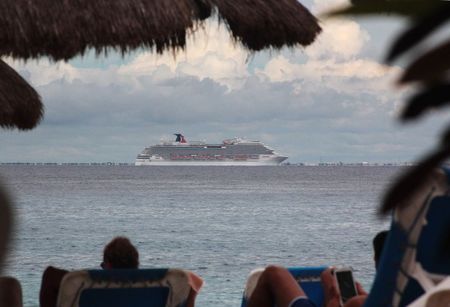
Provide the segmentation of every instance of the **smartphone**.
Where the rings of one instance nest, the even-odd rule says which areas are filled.
[[[334,270],[334,276],[339,289],[340,295],[340,300],[341,306],[351,298],[357,295],[357,291],[352,272],[351,268],[346,267],[344,268],[338,268]]]

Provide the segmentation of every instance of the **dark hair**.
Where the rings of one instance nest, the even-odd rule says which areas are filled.
[[[382,231],[380,231],[374,238],[372,244],[373,242],[374,255],[375,267],[378,268],[378,264],[382,253],[386,238],[388,234],[388,231],[386,230]]]
[[[103,261],[111,266],[111,268],[118,269],[126,269],[124,268],[134,269],[138,268],[139,262],[139,255],[137,249],[133,246],[128,238],[124,237],[116,237],[110,242],[105,246],[103,256]]]

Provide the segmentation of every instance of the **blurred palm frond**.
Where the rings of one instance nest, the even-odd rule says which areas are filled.
[[[440,1],[438,3],[428,9],[426,14],[420,16],[416,16],[416,19],[413,24],[396,39],[386,57],[388,62],[390,62],[406,51],[412,48],[418,44],[434,31],[438,29],[442,25],[450,19],[450,5],[449,5]]]
[[[392,0],[388,1],[366,0],[353,0],[351,6],[328,13],[329,16],[350,15],[362,16],[371,15],[399,15],[407,18],[409,22],[405,30],[393,43],[385,61],[390,62],[405,54],[409,54],[412,59],[407,66],[399,81],[402,85],[413,82],[419,90],[407,102],[400,117],[404,121],[415,119],[431,109],[442,111],[442,107],[450,102],[450,84],[449,80],[450,60],[450,41],[445,41],[435,46],[429,46],[425,45],[428,38],[434,34],[442,25],[450,20],[450,2],[437,0]],[[441,165],[450,155],[450,130],[447,130],[444,134],[441,146],[424,158],[419,163],[402,174],[387,192],[379,209],[380,214],[385,214],[397,207],[408,205],[403,200],[416,190],[420,189],[435,169]],[[411,51],[420,44],[425,51],[419,57]]]
[[[405,70],[399,81],[400,84],[419,81],[425,83],[431,83],[445,78],[450,69],[450,40],[432,49],[427,51],[424,55],[420,56],[411,63],[408,66]]]
[[[437,110],[445,106],[450,103],[450,83],[439,83],[427,87],[426,89],[416,94],[412,97],[406,102],[406,106],[401,114],[401,120],[406,121],[416,119],[426,111],[431,109],[433,110]]]
[[[405,17],[414,17],[421,16],[434,9],[439,4],[439,0],[387,0],[352,0],[352,5],[343,7],[326,13],[326,16],[332,17],[335,16],[351,15],[356,16],[381,15],[397,15]]]

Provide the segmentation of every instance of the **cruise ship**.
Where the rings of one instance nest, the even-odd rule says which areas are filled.
[[[209,144],[199,141],[188,142],[184,136],[178,133],[174,142],[161,141],[161,144],[151,146],[144,149],[136,158],[135,165],[139,166],[144,165],[156,165],[160,166],[164,165],[177,166],[183,165],[194,166],[255,166],[278,165],[289,157],[278,154],[272,149],[258,141],[250,141],[239,138],[227,139],[219,144]]]

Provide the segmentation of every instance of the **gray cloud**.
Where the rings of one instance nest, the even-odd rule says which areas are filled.
[[[386,97],[372,92],[341,92],[329,86],[330,82],[296,81],[272,82],[255,77],[248,78],[242,88],[230,91],[224,86],[209,78],[201,79],[191,76],[181,76],[156,83],[152,77],[140,77],[138,89],[128,84],[116,83],[105,85],[84,82],[76,78],[71,82],[64,79],[37,87],[46,104],[46,116],[40,127],[30,133],[7,132],[2,134],[2,143],[7,145],[0,150],[3,161],[67,162],[112,161],[132,162],[136,154],[146,145],[159,142],[161,137],[170,137],[173,132],[182,131],[191,139],[205,139],[212,142],[218,142],[227,137],[240,136],[262,140],[283,153],[290,154],[292,162],[345,161],[400,161],[409,160],[421,153],[425,145],[432,145],[441,122],[427,122],[425,128],[399,129],[387,114],[394,112],[394,103],[384,103]],[[343,84],[353,84],[358,79],[340,79]]]

